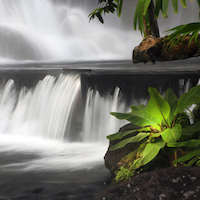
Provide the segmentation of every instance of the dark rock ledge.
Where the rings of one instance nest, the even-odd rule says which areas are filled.
[[[95,200],[158,200],[196,200],[200,199],[200,167],[182,167],[174,168],[176,167],[172,167],[150,172],[146,172],[138,175],[131,180],[117,185],[112,186],[105,191],[100,195],[93,199]]]
[[[191,45],[189,46],[188,47],[190,36],[185,37],[184,41],[178,43],[175,47],[170,50],[169,49],[167,45],[168,41],[163,38],[156,38],[150,35],[143,39],[139,46],[135,47],[133,51],[132,58],[133,63],[137,63],[142,62],[146,63],[146,62],[167,61],[176,60],[187,59],[187,58],[200,56],[200,48],[199,44],[196,44],[192,41]]]

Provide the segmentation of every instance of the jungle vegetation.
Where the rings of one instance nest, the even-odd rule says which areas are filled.
[[[200,111],[199,107],[200,97],[200,85],[199,85],[192,88],[178,99],[175,93],[170,88],[166,91],[163,98],[156,88],[150,87],[148,89],[150,96],[147,106],[143,105],[131,106],[132,111],[129,113],[110,113],[121,120],[125,120],[139,127],[136,129],[120,132],[107,136],[109,140],[121,140],[109,149],[112,151],[122,148],[131,143],[136,144],[134,143],[140,144],[138,148],[127,155],[121,160],[122,166],[116,176],[116,179],[124,178],[128,179],[145,169],[149,167],[152,162],[154,162],[154,169],[158,168],[181,165],[188,166],[200,166]],[[190,106],[196,104],[196,108],[192,113],[189,109]],[[135,132],[135,136],[133,136],[123,139],[126,136],[130,135]]]
[[[159,29],[158,26],[157,19],[160,13],[162,13],[162,16],[166,18],[169,5],[169,0],[138,0],[136,8],[133,22],[135,30],[140,30],[142,35],[146,36],[151,35],[157,38],[160,37]],[[167,31],[169,35],[168,38],[171,43],[177,42],[177,36],[181,36],[178,42],[186,37],[186,36],[191,35],[189,45],[193,39],[197,44],[198,40],[198,34],[200,29],[200,25],[199,21],[194,23],[191,23],[175,27]],[[91,20],[97,17],[101,23],[104,23],[103,14],[110,13],[115,13],[120,17],[122,12],[123,6],[123,0],[98,0],[98,4],[100,7],[96,9],[89,15],[89,19]],[[178,11],[178,0],[171,0],[173,8],[175,15]],[[183,8],[187,8],[186,0],[180,0]],[[200,8],[200,0],[196,0],[199,6]]]

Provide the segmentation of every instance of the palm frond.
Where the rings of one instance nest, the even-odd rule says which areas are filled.
[[[138,28],[141,32],[141,34],[144,33],[144,26],[143,22],[144,10],[144,4],[145,0],[138,0],[138,1],[135,12],[134,21],[134,27],[135,31],[137,28],[138,26]]]
[[[170,50],[172,48],[181,41],[182,41],[188,36],[190,36],[189,43],[188,45],[190,46],[192,41],[195,41],[193,42],[198,43],[198,36],[200,29],[200,23],[198,22],[194,23],[190,23],[185,25],[181,25],[173,28],[167,31],[166,32],[170,34],[165,39],[165,40],[169,40],[168,45]]]

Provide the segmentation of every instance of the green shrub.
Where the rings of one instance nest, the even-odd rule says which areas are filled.
[[[200,121],[194,121],[194,124],[190,124],[188,116],[184,111],[191,105],[199,103],[200,99],[200,86],[195,86],[186,93],[182,95],[178,100],[177,97],[171,89],[168,89],[165,93],[164,99],[155,88],[150,87],[148,90],[150,94],[150,99],[146,107],[145,105],[132,106],[132,112],[128,113],[110,113],[119,119],[127,120],[133,124],[141,127],[136,130],[131,130],[114,134],[107,136],[109,140],[121,139],[125,136],[134,132],[138,132],[137,135],[121,141],[111,147],[110,150],[115,150],[124,147],[126,144],[131,143],[142,142],[138,149],[132,152],[121,160],[121,162],[128,162],[130,165],[130,170],[134,171],[147,164],[157,157],[161,149],[167,154],[168,162],[177,167],[177,162],[187,166],[199,165],[200,149],[200,141],[197,136],[200,129]],[[126,172],[124,168],[120,174]],[[120,177],[123,175],[117,175]]]

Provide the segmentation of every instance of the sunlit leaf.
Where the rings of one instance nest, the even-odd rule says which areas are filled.
[[[147,112],[149,111],[144,110],[142,111],[127,113],[114,113],[112,112],[110,113],[119,119],[125,119],[131,122],[132,124],[137,125],[141,127],[147,126],[151,126],[156,125],[161,123],[160,119],[156,118],[155,118],[151,115]]]
[[[149,90],[150,95],[150,99],[148,104],[147,107],[147,111],[155,118],[157,118],[165,122],[166,122],[166,119],[168,119],[170,112],[170,108],[169,103],[164,100],[161,96],[159,92],[158,92],[156,88],[149,87],[148,92]]]
[[[177,141],[181,136],[182,130],[182,126],[179,124],[176,125],[172,128],[167,128],[167,129],[163,131],[161,135],[163,140],[167,143],[173,143]]]

